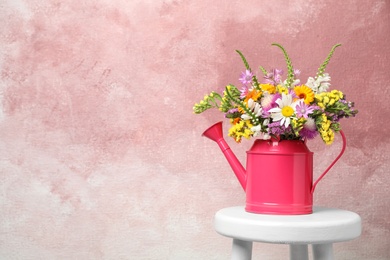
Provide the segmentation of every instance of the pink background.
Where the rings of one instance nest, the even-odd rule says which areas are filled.
[[[217,234],[213,228],[213,213],[224,207],[242,205],[245,199],[244,193],[216,145],[200,136],[204,129],[223,117],[216,110],[194,116],[191,107],[213,89],[222,90],[227,83],[238,84],[239,74],[244,68],[235,50],[242,49],[252,67],[285,67],[283,54],[270,43],[277,42],[286,46],[295,67],[303,70],[302,81],[314,74],[334,43],[341,43],[328,67],[334,88],[342,90],[360,111],[356,118],[344,120],[342,125],[348,139],[347,153],[317,187],[314,204],[351,210],[360,214],[363,221],[363,233],[360,239],[335,245],[336,256],[340,259],[362,259],[379,260],[390,259],[389,145],[390,19],[390,1],[364,1],[338,0],[250,1],[202,0],[196,1],[86,0],[54,1],[48,0],[3,0],[0,6],[0,213],[0,259],[229,259],[231,240]],[[308,144],[315,153],[315,176],[319,175],[340,149],[340,139],[336,139],[335,144],[326,148],[319,139]],[[287,246],[262,244],[254,244],[254,259],[281,259],[289,254]],[[237,145],[229,139],[229,144],[243,162],[251,141]]]

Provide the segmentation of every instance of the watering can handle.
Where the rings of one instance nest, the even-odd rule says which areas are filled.
[[[336,158],[322,174],[314,183],[312,187],[311,193],[313,194],[317,184],[326,174],[333,166],[339,159],[343,154],[345,150],[346,146],[346,138],[342,130],[339,131],[339,132],[341,135],[343,143],[341,151],[337,157]]]

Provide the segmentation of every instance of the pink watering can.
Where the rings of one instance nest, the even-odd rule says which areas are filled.
[[[307,147],[305,141],[295,140],[256,140],[251,148],[247,153],[246,171],[223,138],[222,129],[222,122],[218,122],[206,130],[203,135],[216,142],[219,146],[233,170],[241,185],[246,193],[246,211],[254,213],[265,214],[291,215],[306,214],[312,213],[313,195],[315,188],[318,183],[338,160],[344,152],[346,145],[346,139],[344,133],[340,131],[343,142],[342,150],[338,156],[313,184],[313,153]]]

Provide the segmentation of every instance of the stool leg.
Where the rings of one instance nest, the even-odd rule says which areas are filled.
[[[252,242],[250,241],[246,241],[235,239],[233,239],[232,254],[232,260],[251,260],[252,256]]]
[[[290,244],[290,260],[308,260],[308,248],[307,244]]]
[[[328,243],[330,244],[314,244],[312,245],[313,251],[313,255],[315,260],[334,260],[333,247],[332,243]]]

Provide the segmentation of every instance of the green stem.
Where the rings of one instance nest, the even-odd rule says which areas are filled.
[[[250,67],[246,59],[242,53],[241,51],[237,50],[236,51],[240,56],[246,68],[246,69],[251,71]]]
[[[285,60],[287,64],[288,73],[287,78],[287,86],[290,87],[291,87],[291,85],[294,81],[294,70],[292,65],[291,60],[283,46],[277,43],[274,43],[271,45],[279,47],[283,52],[285,59]]]
[[[251,71],[251,69],[248,62],[247,61],[245,57],[242,53],[241,51],[237,50],[236,51],[240,56],[247,70]],[[252,78],[255,85],[256,89],[260,90],[259,84],[256,76],[254,74]]]
[[[263,73],[265,76],[269,73],[267,71],[264,67],[260,66],[259,66],[259,68]]]
[[[319,76],[323,76],[323,75],[325,71],[326,67],[328,64],[334,52],[337,47],[341,46],[341,44],[337,44],[333,46],[330,52],[325,60],[319,68],[317,73],[317,77]]]
[[[226,92],[229,99],[240,106],[246,113],[246,114],[250,115],[251,118],[255,125],[258,125],[260,123],[258,118],[256,116],[252,111],[252,110],[248,108],[244,102],[232,96],[228,88],[226,88]]]

